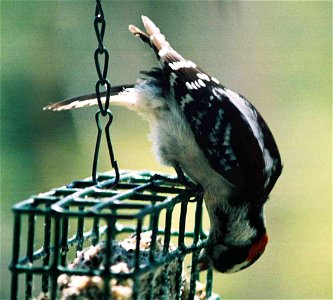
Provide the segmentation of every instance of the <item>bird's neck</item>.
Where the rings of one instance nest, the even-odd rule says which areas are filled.
[[[244,202],[234,203],[230,204],[230,199],[225,199],[217,201],[209,198],[209,195],[206,196],[208,203],[207,208],[211,223],[211,227],[210,238],[217,240],[226,245],[235,246],[242,246],[246,244],[251,244],[254,242],[266,232],[264,217],[263,208],[254,208],[248,203]]]

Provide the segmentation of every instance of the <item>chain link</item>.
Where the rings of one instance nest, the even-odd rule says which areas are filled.
[[[92,174],[93,181],[97,183],[97,169],[99,153],[102,135],[102,128],[100,120],[101,117],[108,117],[108,120],[104,130],[112,168],[115,170],[115,179],[111,187],[111,188],[117,185],[120,177],[117,162],[115,159],[112,146],[110,131],[110,127],[113,119],[113,115],[109,109],[109,105],[111,92],[111,85],[107,77],[109,58],[109,52],[104,46],[103,42],[106,24],[102,7],[101,0],[96,0],[96,5],[94,23],[94,27],[97,39],[98,45],[94,53],[94,58],[98,79],[95,86],[96,96],[98,102],[99,110],[95,115],[95,119],[98,131],[94,155]],[[102,99],[100,99],[105,96],[105,100],[104,105]],[[103,59],[103,66],[101,67],[102,57]],[[104,87],[105,91],[100,90]]]
[[[97,39],[98,46],[94,53],[94,57],[97,74],[99,79],[98,80],[95,87],[96,95],[98,102],[99,108],[103,116],[106,116],[109,106],[111,85],[107,77],[108,66],[109,60],[109,54],[107,49],[105,48],[103,43],[106,25],[104,17],[104,13],[102,7],[101,0],[96,0],[96,5],[94,23],[94,27]],[[106,91],[106,97],[104,107],[101,98],[101,87],[104,87]],[[104,56],[104,63],[103,68],[101,68],[100,61],[100,57]]]

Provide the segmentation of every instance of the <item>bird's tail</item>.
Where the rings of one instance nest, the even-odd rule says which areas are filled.
[[[181,58],[179,54],[173,50],[169,43],[156,25],[146,16],[142,16],[142,21],[146,31],[146,33],[141,30],[137,27],[133,25],[129,25],[129,29],[135,36],[139,36],[144,42],[149,44],[153,48],[161,63],[164,64],[165,57],[168,53],[173,52],[173,56]],[[94,106],[98,104],[95,93],[90,93],[92,94],[83,95],[64,100],[44,107],[44,110],[48,110],[57,111],[74,109],[83,107]],[[117,86],[111,88],[110,95],[111,93],[110,103],[116,105],[125,106],[131,109],[137,104],[137,97],[136,93],[132,93],[134,89],[134,84],[129,85]],[[106,102],[105,93],[101,93],[101,98],[102,104]]]
[[[146,16],[142,16],[142,21],[146,31],[146,33],[141,30],[137,27],[133,25],[129,25],[129,31],[136,36],[140,37],[142,41],[146,43],[152,47],[161,63],[163,65],[166,60],[168,55],[170,55],[178,60],[183,60],[183,57],[171,47],[170,43],[166,40],[165,36],[161,33],[160,29]]]
[[[129,25],[129,29],[134,35],[138,36],[145,42],[149,44],[158,51],[165,50],[171,50],[172,49],[169,43],[166,39],[164,35],[160,32],[160,30],[148,17],[144,16],[142,16],[142,21],[144,26],[146,30],[146,34],[137,27],[133,25]]]

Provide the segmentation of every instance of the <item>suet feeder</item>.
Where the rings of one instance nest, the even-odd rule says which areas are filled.
[[[70,184],[30,198],[13,206],[14,222],[13,259],[11,264],[12,278],[12,299],[174,299],[219,299],[212,292],[212,269],[205,273],[204,284],[200,284],[197,269],[199,252],[205,245],[207,237],[201,226],[202,206],[203,200],[201,195],[183,187],[160,179],[152,180],[152,172],[121,172],[119,183],[111,189],[107,188],[114,182],[115,175],[106,173],[99,176],[97,184],[90,179],[76,181]],[[188,217],[188,210],[195,211],[195,219]]]
[[[105,22],[101,2],[97,0],[94,23],[98,44],[95,54],[96,69],[99,78],[96,84],[96,95],[99,105],[99,111],[95,114],[98,131],[91,178],[74,181],[67,185],[29,198],[16,204],[13,208],[14,218],[13,245],[12,261],[10,267],[12,273],[11,290],[11,299],[60,299],[64,300],[79,299],[220,299],[212,291],[213,273],[211,268],[200,274],[197,269],[199,254],[207,241],[207,236],[202,227],[202,217],[203,203],[202,193],[186,188],[175,179],[169,180],[162,176],[156,176],[150,171],[135,172],[119,170],[113,154],[109,129],[113,117],[109,109],[108,99],[111,86],[107,78],[108,53],[103,44]],[[109,173],[97,174],[98,155],[103,131],[99,122],[101,117],[108,117],[105,134],[113,171]],[[99,55],[104,56],[104,67],[99,66]],[[100,99],[105,95],[107,100],[103,106]],[[99,89],[103,86],[107,90],[102,94]],[[189,217],[188,211],[194,212],[195,217]]]

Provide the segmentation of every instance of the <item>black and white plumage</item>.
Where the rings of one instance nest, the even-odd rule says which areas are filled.
[[[245,268],[254,262],[263,252],[268,240],[264,220],[263,207],[282,170],[280,155],[272,134],[264,120],[252,104],[242,96],[221,85],[217,79],[204,72],[193,62],[184,58],[171,47],[154,23],[143,15],[142,20],[147,33],[132,25],[128,26],[130,31],[152,47],[160,63],[160,67],[143,73],[147,78],[139,80],[133,87],[128,86],[119,92],[119,87],[114,87],[110,102],[128,107],[142,115],[149,121],[154,152],[161,163],[175,167],[177,171],[181,170],[203,189],[204,197],[211,223],[211,228],[207,246],[201,257],[200,265],[203,270],[210,263],[220,272],[234,272]],[[49,105],[46,109],[61,110],[93,105],[97,105],[97,101],[88,95]]]

